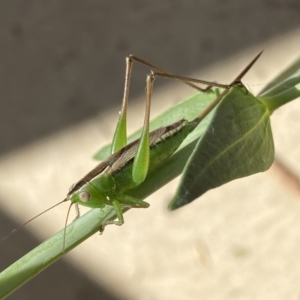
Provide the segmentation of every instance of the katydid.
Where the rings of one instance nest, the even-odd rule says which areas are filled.
[[[146,178],[148,172],[154,170],[174,153],[184,140],[222,99],[229,91],[232,86],[238,85],[242,86],[241,79],[253,65],[262,53],[261,51],[235,79],[231,84],[220,84],[207,81],[180,76],[172,74],[164,70],[135,56],[129,56],[126,60],[126,70],[124,94],[122,108],[112,144],[111,155],[97,166],[71,187],[65,199],[39,214],[22,225],[23,226],[40,215],[65,201],[71,200],[69,211],[73,204],[75,204],[78,218],[79,214],[78,205],[94,208],[103,208],[107,205],[113,206],[117,217],[117,221],[111,220],[102,225],[101,231],[108,224],[122,225],[124,223],[123,208],[145,208],[150,207],[148,203],[144,201],[133,197],[127,194],[127,192],[142,183]],[[208,107],[197,116],[194,120],[190,121],[183,119],[179,120],[174,123],[167,126],[161,127],[149,133],[150,107],[154,80],[156,76],[175,79],[201,91],[205,91],[213,86],[219,87],[224,89]],[[146,82],[146,105],[143,130],[140,139],[127,144],[126,121],[127,106],[129,94],[130,79],[132,68],[132,64],[134,60],[146,65],[155,70],[148,74]],[[200,88],[193,83],[208,85],[205,89]]]

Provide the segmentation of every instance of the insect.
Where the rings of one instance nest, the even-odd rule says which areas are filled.
[[[44,211],[20,226],[21,227],[25,225],[42,214],[60,204],[67,201],[71,202],[67,213],[66,224],[68,219],[69,212],[73,204],[75,204],[77,215],[79,218],[79,210],[78,205],[85,206],[91,208],[103,208],[107,205],[113,206],[118,220],[110,220],[105,222],[99,230],[103,231],[105,226],[109,224],[121,225],[124,223],[123,208],[146,208],[150,205],[143,200],[135,198],[127,194],[128,191],[141,184],[145,180],[148,173],[154,170],[174,153],[184,140],[229,91],[232,86],[238,85],[243,86],[241,80],[248,71],[260,56],[262,52],[257,55],[235,79],[231,84],[220,84],[202,80],[185,77],[172,74],[165,70],[135,56],[129,56],[126,60],[126,69],[124,93],[122,107],[119,119],[113,139],[111,150],[111,155],[88,173],[76,183],[72,185],[65,199]],[[197,116],[194,120],[190,121],[183,119],[177,121],[167,126],[161,127],[149,133],[150,109],[153,86],[155,77],[164,77],[178,80],[194,88],[205,92],[213,86],[222,88],[224,89],[208,107]],[[129,94],[130,79],[132,70],[133,61],[137,61],[153,69],[147,76],[146,85],[146,105],[143,128],[140,139],[127,144],[126,118]],[[205,89],[199,88],[196,84],[199,83],[207,86]]]

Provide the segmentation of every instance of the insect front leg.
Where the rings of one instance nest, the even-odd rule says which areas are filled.
[[[110,220],[103,222],[99,230],[100,234],[102,234],[103,233],[106,226],[112,224],[120,226],[123,224],[124,224],[124,218],[122,208],[119,201],[115,199],[110,201],[115,210],[117,218],[117,221],[113,220]]]
[[[74,221],[80,217],[80,209],[78,203],[75,203],[74,207],[75,207],[76,216],[74,220]]]
[[[100,234],[104,233],[104,228],[108,225],[112,224],[120,226],[124,224],[124,217],[123,213],[122,206],[128,208],[147,208],[151,205],[150,204],[142,200],[126,195],[122,195],[122,198],[118,200],[114,199],[115,200],[111,200],[111,204],[112,204],[115,210],[117,218],[117,220],[109,220],[103,223],[99,230]]]

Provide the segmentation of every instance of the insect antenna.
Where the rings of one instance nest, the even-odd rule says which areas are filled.
[[[12,235],[16,233],[22,228],[35,219],[52,209],[57,206],[68,200],[66,197],[65,199],[48,208],[32,218],[27,221],[21,225],[12,230],[9,234],[0,240],[0,244],[1,243],[6,240]]]

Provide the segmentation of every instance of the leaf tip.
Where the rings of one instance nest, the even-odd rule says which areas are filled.
[[[171,201],[168,206],[168,210],[171,211],[173,211],[189,203],[191,201],[188,201],[188,200],[178,196],[179,195],[175,195]]]

